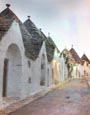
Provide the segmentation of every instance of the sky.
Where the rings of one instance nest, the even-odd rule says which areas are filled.
[[[89,58],[90,60],[90,50],[89,52],[90,46],[90,0],[0,0],[0,11],[4,10],[6,8],[5,4],[7,3],[11,4],[11,9],[21,20],[23,22],[26,20],[28,15],[32,18],[31,19],[35,24],[38,28],[42,28],[42,30],[48,37],[48,33],[50,33],[50,35],[55,42],[57,46],[60,50],[61,51],[65,48],[70,49],[72,46],[73,44],[73,48],[76,50],[80,57],[85,53]]]

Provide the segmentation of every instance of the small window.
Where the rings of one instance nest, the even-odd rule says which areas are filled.
[[[45,60],[45,54],[42,54],[42,60]]]
[[[29,60],[28,61],[28,66],[30,69],[31,64]]]
[[[89,66],[88,62],[87,65],[86,63],[87,67]]]
[[[49,69],[47,69],[48,77],[49,75]]]
[[[28,78],[28,83],[31,83],[31,77]]]
[[[41,64],[41,70],[45,69],[44,68],[44,64]]]

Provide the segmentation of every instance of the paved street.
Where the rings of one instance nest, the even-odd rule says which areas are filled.
[[[81,80],[72,80],[72,81],[66,84],[63,88],[59,88],[47,94],[46,96],[39,99],[27,105],[13,113],[9,114],[12,115],[90,115],[90,90],[87,86],[86,82]]]

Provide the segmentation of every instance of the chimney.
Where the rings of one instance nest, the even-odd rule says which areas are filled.
[[[9,8],[10,6],[10,4],[6,4],[6,7]]]
[[[72,43],[72,47],[73,49],[73,45]]]
[[[30,16],[28,16],[28,19],[30,19]]]
[[[40,31],[42,31],[42,28],[40,28]]]
[[[50,37],[50,33],[48,33],[48,37]]]

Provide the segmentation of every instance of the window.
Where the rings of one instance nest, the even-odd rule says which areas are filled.
[[[88,65],[90,64],[86,63],[87,67],[88,67]]]
[[[31,77],[28,78],[28,83],[31,83]]]
[[[30,69],[31,64],[29,60],[28,61],[28,66]]]
[[[41,68],[43,71],[44,68],[44,64],[41,64]]]
[[[47,75],[49,78],[49,67],[47,70]]]

